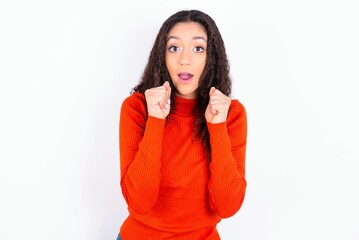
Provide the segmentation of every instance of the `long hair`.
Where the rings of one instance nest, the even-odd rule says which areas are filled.
[[[198,99],[196,109],[198,116],[194,126],[195,134],[203,143],[210,159],[211,148],[210,147],[209,134],[204,114],[209,102],[209,91],[212,86],[219,90],[224,94],[229,96],[231,92],[231,82],[229,74],[229,66],[222,37],[213,19],[203,12],[196,10],[184,10],[176,13],[169,17],[162,25],[156,38],[147,63],[139,84],[133,88],[132,92],[139,92],[143,94],[147,89],[160,86],[166,81],[171,79],[165,63],[166,43],[169,32],[177,23],[188,22],[195,22],[201,25],[204,29],[207,35],[207,54],[205,66],[199,80],[199,86],[197,90],[197,97]],[[175,91],[171,92],[171,113],[173,113],[175,106]],[[174,88],[172,81],[169,81],[172,89]]]

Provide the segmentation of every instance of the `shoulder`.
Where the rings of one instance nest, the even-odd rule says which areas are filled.
[[[125,98],[122,104],[122,107],[135,107],[133,106],[139,107],[139,105],[145,105],[146,101],[145,100],[145,96],[143,94],[136,92],[132,94]]]
[[[146,102],[145,97],[143,94],[136,92],[130,95],[131,96],[126,97],[122,103],[121,109],[121,113],[123,112],[138,113],[136,114],[146,115]]]
[[[230,106],[227,120],[228,124],[232,124],[234,122],[242,121],[246,121],[246,110],[244,106],[240,101],[236,99],[232,99],[231,104]]]
[[[235,114],[245,114],[246,112],[246,110],[244,106],[240,101],[236,99],[232,99],[231,101],[230,110],[229,108],[230,113]]]

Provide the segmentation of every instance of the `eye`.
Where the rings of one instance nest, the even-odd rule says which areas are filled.
[[[176,46],[171,46],[167,49],[171,52],[176,52],[180,51],[180,48]]]
[[[196,46],[193,50],[197,53],[199,53],[204,52],[204,48],[200,46]]]

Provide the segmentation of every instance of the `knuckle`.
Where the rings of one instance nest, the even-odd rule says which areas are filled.
[[[148,90],[144,90],[146,91],[144,92],[147,97],[151,92],[151,89],[146,89]]]

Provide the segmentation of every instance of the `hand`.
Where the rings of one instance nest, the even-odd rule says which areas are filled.
[[[152,116],[157,118],[164,119],[166,118],[170,111],[170,104],[171,88],[168,81],[166,81],[162,86],[149,89],[148,88],[145,92],[145,96],[147,104],[148,115]]]
[[[213,123],[221,123],[226,121],[227,120],[227,116],[230,104],[231,104],[231,98],[225,95],[214,87],[211,87],[209,94],[209,102],[205,112],[205,117],[207,122]]]

